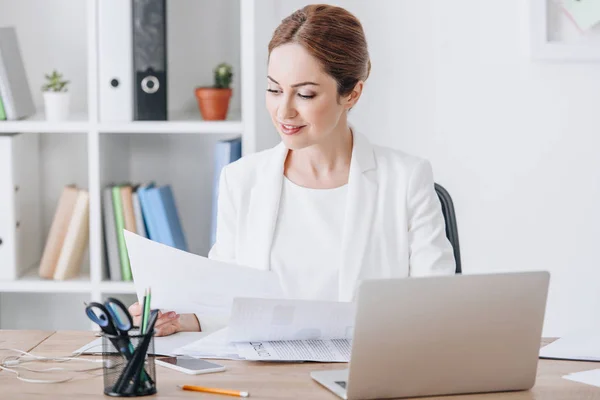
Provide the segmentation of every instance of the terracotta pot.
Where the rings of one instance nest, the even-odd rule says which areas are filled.
[[[195,94],[201,114],[204,120],[224,120],[227,115],[230,99],[232,95],[232,88],[223,88],[201,87],[195,89]]]

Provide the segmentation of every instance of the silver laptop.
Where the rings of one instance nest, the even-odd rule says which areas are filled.
[[[316,371],[311,373],[312,378],[344,399],[394,398],[521,390],[531,389],[535,381],[550,276],[547,271],[531,272],[373,280],[364,281],[358,289],[356,317],[349,368],[344,370]]]

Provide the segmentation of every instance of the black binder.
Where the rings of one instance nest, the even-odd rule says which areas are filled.
[[[133,56],[134,92],[134,120],[167,120],[167,60],[166,37],[166,0],[132,0],[133,36]]]

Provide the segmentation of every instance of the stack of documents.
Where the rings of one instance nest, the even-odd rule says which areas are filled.
[[[203,331],[211,334],[171,350],[171,355],[186,355],[202,358],[218,358],[281,361],[308,361],[349,362],[355,311],[355,303],[283,299],[284,295],[277,273],[216,261],[152,241],[125,230],[125,238],[138,300],[142,299],[145,288],[152,287],[152,308],[183,313],[193,313],[198,316]]]
[[[540,358],[557,359],[588,361],[600,361],[600,335],[593,333],[582,333],[561,338],[545,346],[541,349],[539,354]]]
[[[355,309],[353,303],[295,300],[284,300],[239,298],[234,301],[229,326],[195,342],[177,349],[178,353],[200,358],[220,358],[274,361],[308,361],[331,362],[348,362],[350,358],[351,342]]]

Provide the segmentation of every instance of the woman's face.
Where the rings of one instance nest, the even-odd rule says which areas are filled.
[[[273,122],[285,145],[291,149],[301,149],[323,141],[335,130],[342,118],[346,109],[351,106],[342,99],[338,102],[337,88],[336,81],[323,71],[317,60],[312,56],[300,44],[290,43],[274,48],[269,57],[267,84],[266,105]]]

